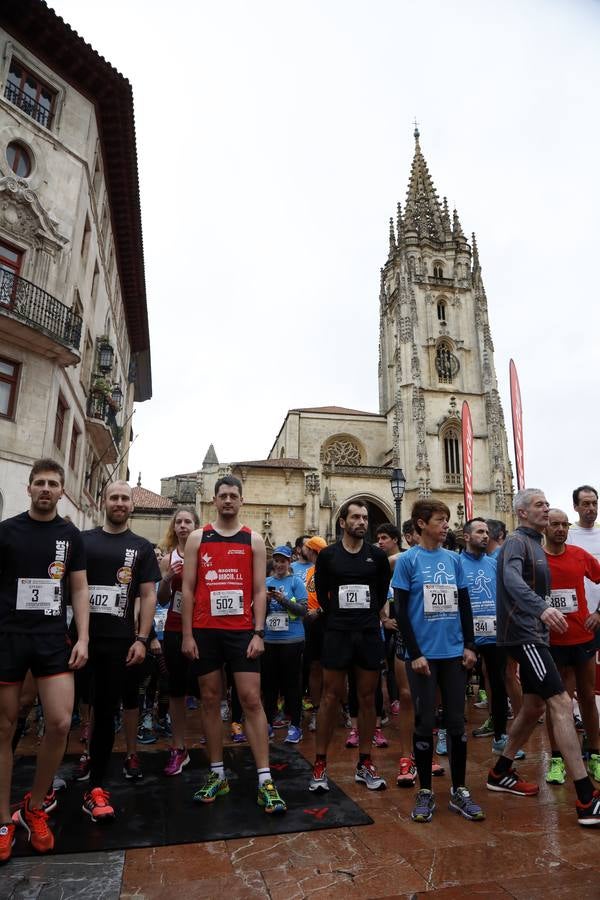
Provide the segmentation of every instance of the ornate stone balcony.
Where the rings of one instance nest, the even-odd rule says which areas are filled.
[[[87,418],[87,427],[102,461],[109,464],[115,463],[118,459],[123,430],[116,422],[115,414],[104,395],[91,392],[88,398],[86,410]]]
[[[68,307],[33,283],[5,269],[0,269],[0,334],[20,345],[39,353],[44,356],[55,359],[62,365],[77,365],[80,361],[79,351],[82,323],[81,318]]]

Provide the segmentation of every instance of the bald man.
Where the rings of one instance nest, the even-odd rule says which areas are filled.
[[[133,533],[128,526],[128,520],[134,508],[131,489],[127,482],[117,480],[107,485],[104,495],[105,509],[105,525],[83,533],[87,562],[87,573],[90,592],[90,621],[89,664],[91,671],[91,705],[93,709],[93,724],[90,748],[89,791],[84,795],[83,810],[94,823],[114,819],[114,810],[110,803],[110,795],[104,788],[106,773],[114,742],[114,713],[119,703],[123,702],[127,748],[123,774],[128,779],[138,780],[142,775],[136,751],[136,738],[140,663],[144,661],[156,604],[156,584],[161,577],[153,547],[148,540]],[[140,597],[139,624],[136,628],[135,600]]]
[[[569,528],[568,515],[560,509],[549,509],[546,533],[545,551],[551,575],[551,604],[564,614],[567,624],[567,632],[550,632],[550,651],[569,694],[573,696],[575,688],[589,745],[588,772],[595,781],[600,781],[599,718],[595,698],[595,634],[600,628],[600,612],[590,612],[587,605],[584,577],[596,584],[600,583],[600,564],[597,559],[581,547],[566,544]],[[551,715],[547,722],[553,757],[545,780],[551,784],[563,784],[566,779],[565,766],[554,735]]]

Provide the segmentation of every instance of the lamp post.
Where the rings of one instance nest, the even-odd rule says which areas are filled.
[[[402,534],[401,529],[402,525],[401,518],[401,510],[402,500],[405,492],[406,478],[401,468],[394,468],[390,478],[390,485],[395,504],[396,526],[400,532],[399,546],[401,547],[402,539]]]

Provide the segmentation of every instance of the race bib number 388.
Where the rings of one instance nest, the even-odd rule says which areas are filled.
[[[211,616],[229,616],[242,615],[244,611],[243,602],[243,590],[216,590],[210,592],[211,612]]]
[[[578,606],[577,595],[575,589],[556,589],[551,591],[550,598],[550,602],[551,606],[563,613],[568,614],[577,612]]]
[[[455,585],[426,583],[423,585],[424,599],[424,610],[425,616],[431,616],[455,614],[458,610],[458,592]]]

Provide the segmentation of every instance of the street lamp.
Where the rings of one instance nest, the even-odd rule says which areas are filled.
[[[390,484],[392,493],[395,503],[396,525],[400,533],[400,537],[399,546],[401,546],[401,507],[406,485],[406,478],[401,468],[393,468],[390,480]]]

